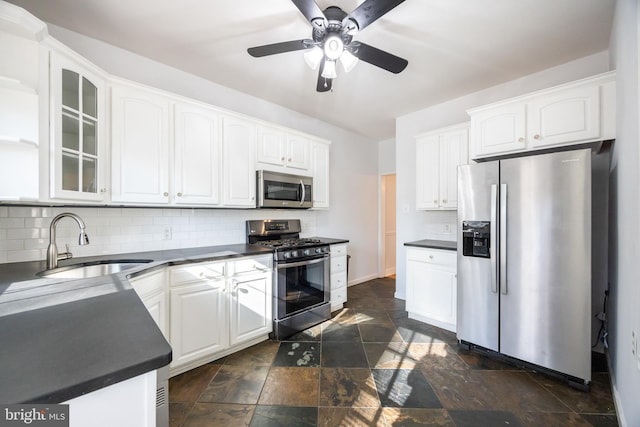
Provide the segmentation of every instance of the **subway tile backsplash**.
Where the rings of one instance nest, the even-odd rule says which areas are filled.
[[[77,213],[85,222],[90,244],[86,246],[78,246],[78,226],[71,218],[64,218],[58,223],[56,241],[60,252],[65,251],[65,244],[69,244],[69,248],[75,257],[116,254],[133,252],[244,243],[246,239],[245,221],[253,219],[301,219],[302,236],[316,236],[316,212],[307,210],[251,210],[155,208],[43,207],[0,206],[0,263],[6,263],[39,260],[44,259],[49,241],[49,228],[52,218],[63,212]]]

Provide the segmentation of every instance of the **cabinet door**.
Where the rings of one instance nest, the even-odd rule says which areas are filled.
[[[52,128],[50,153],[53,157],[50,162],[52,169],[50,173],[50,198],[86,201],[104,201],[106,194],[103,171],[105,164],[106,141],[104,137],[105,115],[105,84],[104,79],[80,64],[55,52],[51,52],[51,118]]]
[[[167,340],[169,339],[167,320],[168,307],[167,306],[167,298],[165,292],[155,294],[140,298],[151,316],[158,326],[158,327]]]
[[[170,329],[170,340],[173,351],[172,368],[209,355],[228,347],[228,335],[226,284],[224,279],[218,280],[199,281],[193,284],[177,286],[170,289],[171,324]]]
[[[526,108],[524,103],[514,103],[489,110],[473,114],[471,117],[471,139],[472,153],[473,157],[480,157],[493,154],[506,153],[523,150],[526,148],[525,129],[525,112]]]
[[[169,100],[147,90],[121,85],[114,85],[112,91],[112,201],[119,202],[152,203],[167,203],[169,199],[168,177],[169,163],[168,155],[169,149]]]
[[[310,141],[306,138],[302,136],[289,134],[290,135],[286,135],[286,166],[297,170],[306,172],[309,171],[310,165]]]
[[[223,202],[225,206],[248,207],[255,207],[255,187],[256,181],[255,160],[256,128],[254,124],[246,120],[226,115],[223,119]]]
[[[285,140],[284,133],[278,129],[266,126],[260,126],[257,130],[257,162],[263,164],[279,166],[284,166],[286,158],[285,147]]]
[[[440,171],[439,140],[438,134],[417,139],[416,146],[416,209],[439,209],[439,177]]]
[[[446,329],[455,331],[457,306],[457,281],[456,272],[457,256],[455,251],[450,251],[414,248],[407,248],[406,256],[407,262],[407,311],[418,320],[424,321]]]
[[[439,184],[440,207],[444,209],[457,209],[457,174],[458,166],[467,164],[468,131],[465,129],[445,133],[440,136],[439,155],[440,159]]]
[[[528,132],[528,140],[532,148],[544,147],[567,143],[572,143],[584,140],[592,140],[598,138],[600,134],[600,99],[598,86],[584,87],[564,90],[557,93],[539,97],[528,104],[527,128]]]
[[[330,178],[329,155],[329,145],[324,143],[314,142],[312,146],[312,165],[313,187],[313,208],[329,208]]]
[[[138,295],[163,334],[169,340],[168,317],[169,312],[167,304],[167,284],[165,270],[162,269],[129,279],[131,285]]]
[[[219,204],[221,157],[220,130],[220,119],[216,111],[193,105],[180,103],[175,105],[175,121],[174,196],[173,200],[175,204],[192,204],[215,205]]]
[[[271,272],[266,274],[252,275],[247,277],[237,276],[231,280],[231,306],[230,329],[230,344],[234,345],[259,336],[267,334],[272,330]]]

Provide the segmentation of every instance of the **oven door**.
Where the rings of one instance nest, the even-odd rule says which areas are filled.
[[[329,301],[329,254],[300,261],[284,262],[278,261],[277,265],[276,292],[277,297],[276,318],[283,319]]]

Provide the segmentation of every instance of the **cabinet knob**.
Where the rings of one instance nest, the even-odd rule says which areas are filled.
[[[433,203],[436,204],[439,202],[437,200],[433,200]]]
[[[539,134],[535,134],[533,138],[536,140],[542,139],[541,138]]]
[[[106,193],[107,189],[106,191],[106,188],[101,188],[100,191],[100,193]]]
[[[283,161],[284,163],[285,157],[281,157],[281,161]]]
[[[291,162],[291,158],[288,158],[288,162],[290,163]]]
[[[168,192],[164,192],[163,195],[163,196],[167,197],[169,195]]]
[[[522,137],[521,136],[518,140],[518,142],[523,142],[526,140]]]
[[[442,202],[444,203],[447,203],[447,200],[445,199],[444,198]]]
[[[433,255],[429,255],[429,259],[433,259]]]
[[[182,195],[181,191],[180,193],[179,191],[177,194],[178,197],[181,197]]]

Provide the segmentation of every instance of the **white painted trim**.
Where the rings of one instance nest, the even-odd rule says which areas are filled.
[[[613,373],[610,356],[608,352],[606,352],[606,357],[610,380],[610,384],[612,392],[618,423],[620,427],[628,427],[623,411],[623,407],[618,390],[617,390],[615,382],[615,376],[610,374]]]
[[[348,282],[347,286],[349,287],[375,279],[379,278],[378,274],[376,273],[377,274],[372,274],[365,276],[349,281]]]

